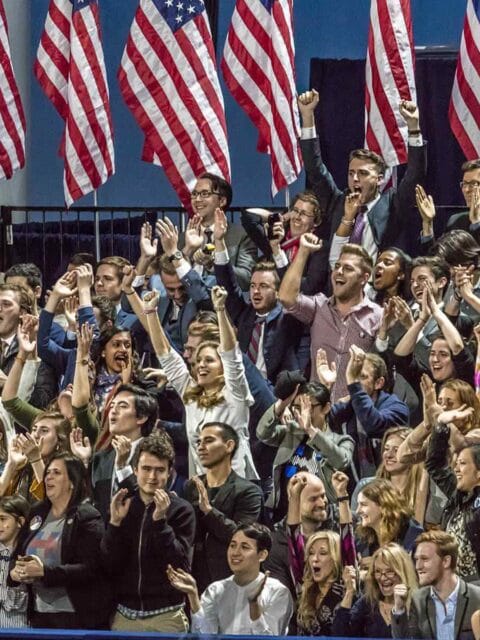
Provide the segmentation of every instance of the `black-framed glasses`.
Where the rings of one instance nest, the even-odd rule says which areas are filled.
[[[197,198],[203,199],[201,200],[207,199],[213,195],[221,195],[217,192],[209,190],[205,190],[197,191],[195,190],[191,192],[190,197],[193,200]]]

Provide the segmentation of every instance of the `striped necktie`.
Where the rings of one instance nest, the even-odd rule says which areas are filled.
[[[257,363],[260,342],[262,329],[262,326],[265,322],[266,317],[257,316],[255,322],[252,332],[250,342],[247,350],[247,354],[251,361],[255,364]]]
[[[368,208],[364,205],[360,207],[355,220],[355,224],[350,237],[350,243],[361,245],[362,244],[363,234],[365,228],[366,222],[366,215]]]

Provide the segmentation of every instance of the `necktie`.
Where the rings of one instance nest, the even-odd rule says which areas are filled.
[[[247,355],[255,365],[257,363],[262,327],[265,321],[265,317],[261,317],[257,316],[252,332],[250,342],[247,351]]]
[[[206,240],[205,244],[212,244],[213,242],[213,230],[210,228],[205,228],[204,234],[205,233]]]
[[[2,369],[3,365],[4,355],[6,352],[6,343],[4,343],[1,339],[0,342],[0,369]]]
[[[355,224],[350,237],[350,243],[358,244],[361,245],[362,243],[363,234],[366,222],[367,207],[364,205],[360,207],[355,220]]]

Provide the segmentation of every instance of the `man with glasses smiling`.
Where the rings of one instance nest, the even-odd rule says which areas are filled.
[[[196,243],[192,244],[192,249],[196,249],[192,255],[187,257],[193,258],[193,262],[202,266],[207,270],[213,268],[213,254],[203,250],[206,244],[213,244],[213,227],[216,208],[228,211],[232,200],[232,186],[222,178],[214,174],[204,172],[198,179],[191,193],[191,201],[192,209],[199,222],[198,237]],[[253,242],[249,239],[241,225],[237,224],[229,224],[225,241],[228,251],[229,259],[232,265],[240,286],[244,292],[248,290],[251,271],[257,257],[257,250]],[[181,250],[185,245],[185,235],[181,234],[179,238],[179,246]]]

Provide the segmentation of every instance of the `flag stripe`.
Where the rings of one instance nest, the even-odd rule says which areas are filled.
[[[294,181],[301,169],[302,163],[298,142],[299,122],[296,100],[292,19],[292,4],[290,0],[237,0],[227,38],[221,66],[225,81],[234,98],[245,111],[259,132],[257,150],[270,154],[272,177],[272,195]]]
[[[44,92],[65,122],[65,129],[60,148],[64,163],[64,174],[63,181],[66,205],[70,206],[74,201],[102,185],[115,171],[112,122],[106,71],[101,41],[98,0],[86,0],[83,4],[75,5],[69,0],[50,0],[49,8],[40,42],[34,67],[34,73]]]
[[[6,16],[2,0],[0,0],[0,131],[0,178],[11,178],[16,170],[22,168],[25,164],[25,146],[26,120],[12,64]]]
[[[223,100],[220,89],[216,67],[214,49],[203,0],[192,0],[188,5],[157,0],[140,0],[123,54],[118,79],[123,97],[145,136],[142,159],[161,165],[183,204],[190,208],[190,192],[198,175],[209,170],[230,181],[230,167]]]

